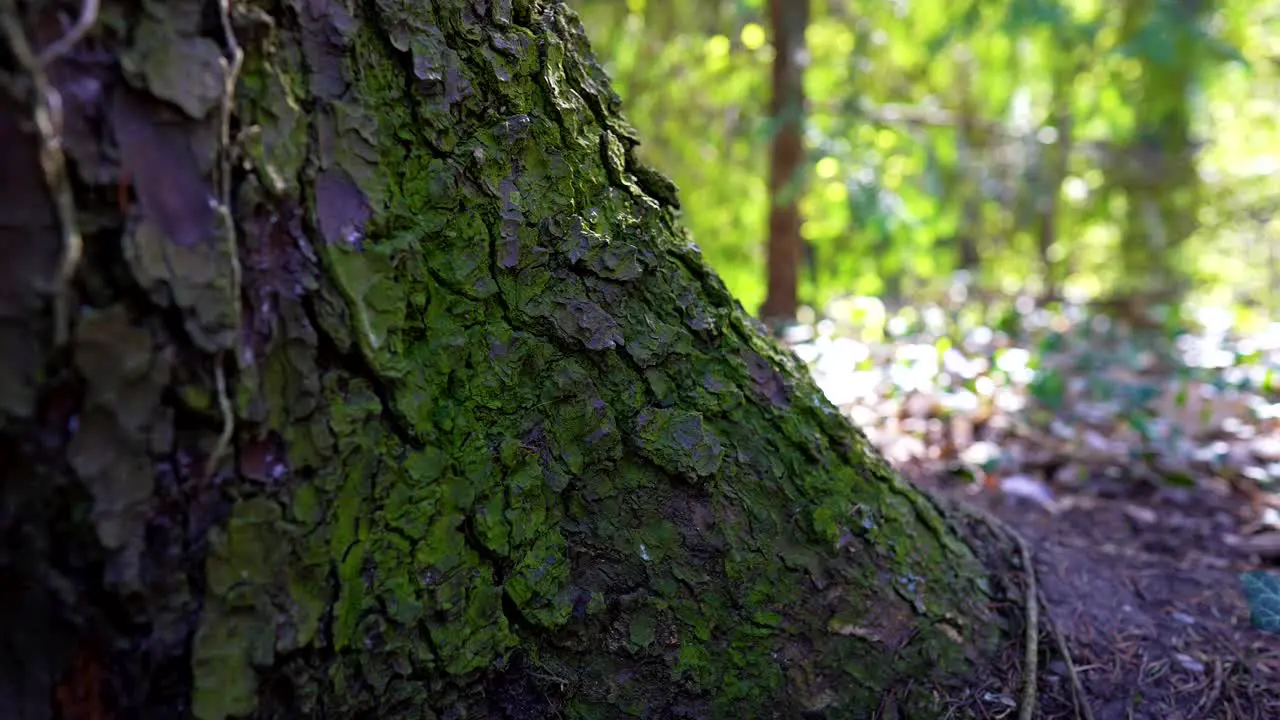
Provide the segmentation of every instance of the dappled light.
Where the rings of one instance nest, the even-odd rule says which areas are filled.
[[[1138,480],[1189,482],[1193,469],[1223,474],[1260,489],[1280,483],[1280,323],[1243,338],[1212,324],[1193,323],[1143,333],[1077,306],[1036,307],[1028,296],[999,307],[909,306],[890,313],[873,297],[832,303],[831,315],[810,326],[793,326],[783,338],[808,365],[829,399],[856,420],[893,461],[952,461],[977,453],[985,459],[970,462],[983,472],[1023,473],[1028,462],[1057,466],[1052,479],[1071,484],[1087,471],[1078,461],[1102,472],[1121,470]]]

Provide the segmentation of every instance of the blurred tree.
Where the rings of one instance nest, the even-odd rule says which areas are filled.
[[[1034,194],[1037,244],[1043,277],[1042,286],[1043,295],[1049,299],[1060,299],[1064,279],[1063,264],[1065,253],[1059,233],[1063,184],[1068,175],[1073,142],[1073,89],[1083,63],[1080,38],[1073,38],[1074,42],[1067,44],[1052,61],[1051,98],[1043,131],[1046,135],[1041,138],[1047,147],[1039,156],[1039,177],[1030,185]]]
[[[1195,229],[1199,195],[1199,180],[1194,158],[1191,99],[1197,72],[1205,60],[1200,41],[1202,21],[1211,8],[1209,0],[1125,0],[1121,31],[1122,49],[1138,61],[1137,78],[1120,81],[1131,88],[1136,98],[1132,137],[1121,146],[1123,155],[1117,180],[1125,195],[1125,213],[1120,256],[1124,271],[1113,295],[1127,303],[1178,302],[1189,288],[1179,255],[1186,239]]]
[[[809,0],[770,0],[769,6],[774,42],[770,112],[773,133],[770,157],[770,195],[767,249],[767,294],[759,313],[766,323],[795,318],[798,302],[798,272],[802,256],[803,241],[801,231],[800,197],[804,190],[807,167],[804,148],[805,107],[804,70],[809,61],[805,41],[805,33],[809,19]]]
[[[973,57],[964,47],[957,51],[957,68],[955,88],[958,107],[955,143],[958,169],[956,191],[961,208],[955,237],[956,267],[970,276],[979,269],[978,239],[982,232],[982,202],[981,185],[982,159],[988,150],[984,147],[987,134],[981,126],[982,122],[972,93]]]
[[[1272,250],[1280,231],[1264,208],[1280,191],[1280,112],[1274,99],[1274,26],[1280,7],[1272,0],[1141,0],[1113,5],[1089,0],[876,3],[812,2],[805,32],[803,147],[808,149],[798,201],[799,236],[817,260],[796,282],[799,301],[819,304],[841,294],[881,294],[913,299],[944,290],[957,269],[986,295],[1030,291],[1080,300],[1169,287],[1197,302],[1269,297]],[[760,308],[768,296],[768,215],[778,123],[772,116],[769,65],[779,58],[764,0],[723,0],[697,4],[697,13],[672,0],[580,1],[591,33],[601,32],[609,69],[646,143],[640,151],[681,185],[685,218],[706,255],[746,305]]]

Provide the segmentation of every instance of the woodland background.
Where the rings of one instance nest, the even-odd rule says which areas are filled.
[[[750,313],[758,311],[768,295],[770,209],[795,203],[799,230],[793,322],[776,325],[834,403],[862,427],[898,469],[918,482],[948,486],[1004,515],[1047,553],[1070,546],[1060,567],[1100,568],[1063,581],[1055,594],[1067,606],[1094,608],[1099,597],[1128,597],[1134,576],[1167,577],[1169,585],[1136,593],[1152,619],[1231,586],[1241,587],[1250,612],[1241,615],[1233,598],[1199,614],[1222,620],[1194,641],[1177,640],[1186,627],[1174,623],[1147,637],[1151,657],[1174,656],[1208,703],[1206,664],[1169,648],[1222,646],[1229,654],[1258,640],[1236,635],[1241,624],[1280,633],[1280,555],[1280,145],[1280,3],[1273,0],[926,0],[889,2],[725,0],[573,1],[642,141],[640,153],[678,183],[685,222],[710,262]],[[803,28],[801,113],[781,102],[777,46],[788,26]],[[1114,670],[1115,698],[1136,697],[1129,673],[1145,673],[1147,660],[1104,661],[1138,652],[1116,636],[1098,644],[1095,660]],[[771,160],[789,121],[801,137],[802,154],[783,185],[770,182]],[[1266,650],[1247,686],[1267,687],[1266,672],[1280,672],[1280,658]],[[1083,547],[1112,549],[1082,558]]]
[[[804,160],[795,177],[806,252],[800,271],[800,302],[820,311],[836,297],[878,296],[891,305],[945,295],[959,279],[970,292],[1004,297],[1022,293],[1080,301],[1130,290],[1182,290],[1194,304],[1231,310],[1234,320],[1256,325],[1280,303],[1280,229],[1274,210],[1280,186],[1280,74],[1280,4],[1270,0],[988,0],[866,3],[820,0],[778,3],[783,14],[806,13]],[[642,153],[679,184],[686,221],[710,261],[750,311],[764,299],[769,147],[776,125],[768,110],[773,36],[765,0],[573,0],[642,140]]]

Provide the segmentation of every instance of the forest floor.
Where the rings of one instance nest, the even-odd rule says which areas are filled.
[[[793,329],[789,342],[833,401],[847,412],[910,481],[999,517],[1027,542],[1046,610],[1040,624],[1037,717],[1106,720],[1268,720],[1280,718],[1280,329],[1246,338],[1204,326],[1191,333],[1133,333],[1095,318],[1023,308],[1012,321],[1007,313],[992,323],[959,321],[958,313],[926,312],[888,323],[889,335],[868,338],[866,327],[826,320],[815,328]],[[1012,646],[1002,671],[969,695],[966,709],[980,717],[1015,719],[1024,676],[1022,648]],[[1064,639],[1084,695],[1078,698],[1053,633]]]

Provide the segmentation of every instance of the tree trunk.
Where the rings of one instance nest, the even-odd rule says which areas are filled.
[[[74,38],[70,5],[0,0],[7,41],[0,92],[0,319],[0,522],[1,714],[2,718],[360,718],[865,717],[888,702],[904,717],[929,717],[939,689],[981,667],[1007,631],[988,608],[993,590],[982,564],[925,497],[905,486],[730,296],[679,227],[673,186],[634,158],[636,140],[573,15],[558,3],[503,0],[236,3],[229,18],[210,0],[101,4],[91,34]],[[62,111],[37,131],[37,107]]]
[[[1061,221],[1061,206],[1062,186],[1068,175],[1073,148],[1074,120],[1072,109],[1075,82],[1081,66],[1074,52],[1064,52],[1054,60],[1051,97],[1047,125],[1054,128],[1055,136],[1050,146],[1042,150],[1038,163],[1038,182],[1032,184],[1040,195],[1034,200],[1036,210],[1038,247],[1043,283],[1042,297],[1061,300],[1064,281],[1064,254],[1054,252],[1054,245],[1059,242],[1059,228]]]
[[[956,163],[960,189],[961,209],[956,237],[956,266],[975,287],[981,282],[981,258],[978,247],[979,240],[987,240],[984,215],[984,191],[982,186],[983,166],[990,156],[986,134],[980,127],[981,122],[970,82],[977,74],[973,54],[966,48],[961,52],[956,82],[956,89],[960,107],[956,132]]]
[[[767,294],[760,311],[761,319],[770,324],[795,320],[798,308],[798,280],[803,246],[799,205],[803,183],[803,139],[805,102],[803,79],[805,64],[805,33],[808,23],[808,0],[770,0],[769,5],[775,52],[772,68],[772,93],[770,112],[774,127],[771,145],[769,194],[770,200],[767,246]]]
[[[1178,306],[1192,287],[1181,254],[1185,242],[1195,231],[1201,192],[1192,131],[1192,94],[1197,75],[1196,47],[1201,19],[1213,11],[1213,4],[1199,0],[1184,0],[1170,8],[1176,21],[1168,39],[1174,61],[1140,56],[1141,76],[1136,82],[1135,128],[1125,150],[1125,168],[1120,185],[1125,193],[1127,211],[1119,256],[1123,273],[1112,296],[1121,303],[1141,310],[1156,305]],[[1159,11],[1154,0],[1130,0],[1124,6],[1124,23],[1120,37],[1125,41],[1137,34]]]

